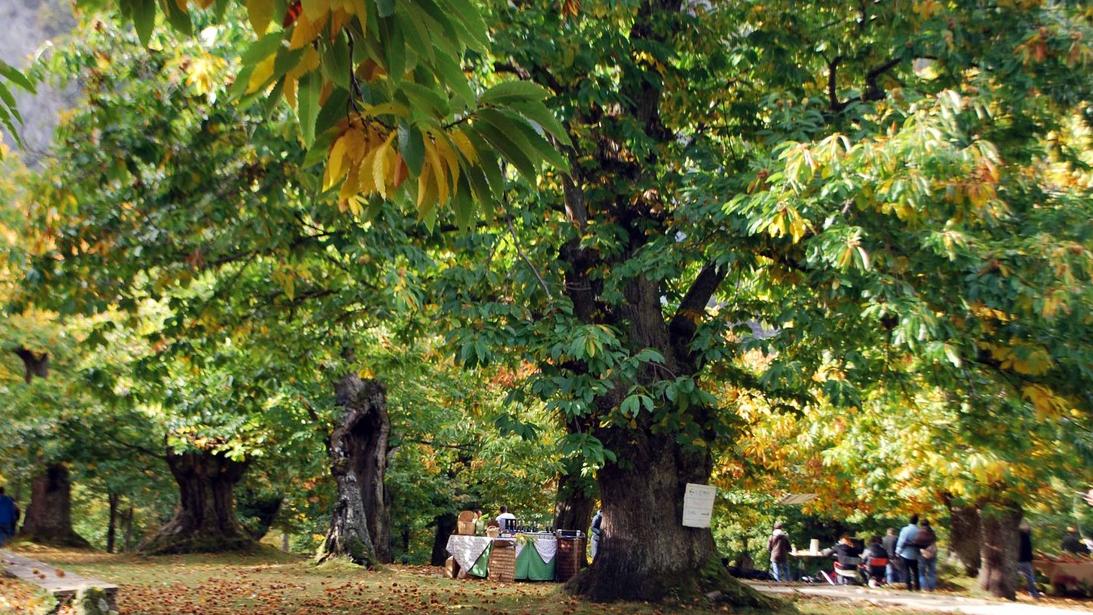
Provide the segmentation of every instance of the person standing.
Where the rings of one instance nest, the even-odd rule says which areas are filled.
[[[1018,571],[1026,578],[1029,593],[1032,598],[1038,600],[1040,599],[1040,594],[1036,585],[1035,575],[1032,563],[1033,557],[1033,549],[1031,535],[1031,526],[1023,519],[1019,527],[1018,562]]]
[[[6,495],[4,487],[0,487],[0,547],[7,543],[15,534],[20,511],[14,500],[10,496]]]
[[[1062,550],[1073,554],[1082,555],[1086,555],[1090,553],[1089,549],[1082,541],[1076,528],[1072,526],[1066,528],[1066,533],[1062,539],[1061,546]]]
[[[919,550],[915,542],[919,530],[918,525],[918,515],[914,514],[910,517],[908,525],[902,528],[898,536],[896,547],[896,552],[900,558],[906,580],[907,589],[917,591],[921,589],[918,570]]]
[[[591,537],[591,557],[592,563],[594,563],[598,553],[602,532],[602,522],[603,516],[602,509],[598,509],[591,522],[591,529],[590,533]]]
[[[919,547],[919,580],[920,588],[931,592],[935,590],[937,585],[937,538],[928,521],[924,519],[920,522],[919,530],[914,543]]]
[[[501,506],[499,509],[499,513],[495,519],[498,525],[502,531],[514,531],[516,518],[515,515],[509,512],[506,506]]]
[[[786,582],[790,581],[790,574],[788,558],[791,547],[788,535],[784,530],[782,522],[776,522],[771,536],[768,541],[768,550],[770,554],[771,568],[771,574],[776,582]]]
[[[886,535],[883,539],[882,545],[886,553],[885,557],[889,560],[886,569],[886,582],[891,585],[896,583],[903,582],[903,578],[902,563],[897,552],[896,547],[898,539],[898,534],[896,528],[888,528]]]

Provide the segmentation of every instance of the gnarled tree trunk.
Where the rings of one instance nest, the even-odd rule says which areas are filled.
[[[335,385],[337,403],[344,409],[342,419],[331,435],[328,446],[332,474],[337,484],[337,496],[332,513],[331,526],[318,557],[319,562],[334,556],[345,556],[358,564],[368,566],[391,561],[389,526],[384,484],[387,456],[387,445],[390,426],[386,408],[386,393],[382,384],[375,380],[363,380],[354,374],[345,377]]]
[[[143,553],[156,554],[214,552],[244,549],[253,546],[254,542],[237,521],[235,515],[233,490],[245,472],[248,463],[233,460],[223,454],[200,451],[176,453],[168,449],[165,459],[179,488],[179,502],[173,518],[137,548]]]
[[[979,583],[982,588],[997,597],[1016,600],[1016,567],[1018,544],[1018,526],[1022,517],[1021,508],[1011,503],[986,504],[980,508],[981,540],[981,568],[979,572]]]
[[[950,550],[961,563],[967,576],[976,577],[979,573],[981,558],[981,533],[979,511],[973,506],[959,506],[951,505],[949,509],[950,513]]]
[[[45,544],[89,548],[90,544],[73,530],[71,518],[71,485],[69,471],[63,463],[53,463],[46,466],[43,472],[35,476],[32,481],[31,498],[26,510],[21,534],[32,541]]]

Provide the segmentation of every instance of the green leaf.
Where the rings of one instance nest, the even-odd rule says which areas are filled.
[[[32,94],[36,94],[36,88],[33,82],[22,73],[2,60],[0,60],[0,74],[26,91]]]
[[[529,145],[522,147],[514,141],[506,131],[507,125],[503,124],[500,128],[496,125],[482,118],[482,120],[474,124],[473,128],[491,145],[504,156],[506,160],[515,166],[519,172],[531,181],[537,176],[537,162],[527,154],[531,149]]]
[[[423,136],[417,128],[401,122],[398,128],[398,149],[400,154],[406,163],[408,169],[413,177],[419,177],[424,160],[424,145]]]
[[[282,43],[284,36],[282,32],[272,32],[260,38],[249,46],[246,51],[241,54],[240,58],[242,65],[247,66],[256,64],[267,58],[278,50]]]
[[[323,72],[331,81],[347,90],[350,88],[350,74],[351,68],[348,42],[344,33],[340,33],[323,55],[321,66]]]
[[[518,80],[510,80],[499,83],[487,90],[479,99],[480,104],[507,104],[530,101],[542,101],[550,96],[549,92],[537,84],[530,81]]]
[[[349,94],[347,90],[340,88],[335,88],[332,93],[328,96],[320,111],[316,122],[315,135],[323,135],[345,117],[346,109],[349,102]]]
[[[548,161],[556,168],[563,170],[568,170],[568,161],[538,132],[532,126],[528,124],[526,119],[514,113],[489,109],[484,109],[479,112],[490,118],[500,115],[509,120],[513,130],[520,134],[530,147],[534,148],[538,158]]]
[[[384,18],[393,16],[395,12],[395,0],[376,0],[376,5],[379,17]]]
[[[316,122],[320,109],[319,100],[322,82],[322,77],[316,71],[312,71],[299,79],[297,95],[297,113],[305,146],[310,147],[314,143]]]
[[[454,95],[468,107],[474,106],[475,97],[468,80],[457,61],[447,53],[438,53],[434,67],[439,79],[450,88]]]
[[[459,19],[473,39],[476,44],[477,49],[481,51],[486,51],[489,46],[488,29],[479,11],[467,0],[447,0],[453,9],[452,13],[459,17]]]
[[[510,107],[529,119],[537,123],[547,132],[553,136],[566,146],[572,146],[572,143],[565,128],[545,105],[537,101],[511,103]]]
[[[156,12],[155,0],[132,0],[132,16],[135,29],[142,45],[147,46],[154,28]]]
[[[188,35],[193,35],[192,23],[189,14],[182,10],[174,0],[161,0],[161,4],[167,17],[169,23],[173,28],[182,33]]]

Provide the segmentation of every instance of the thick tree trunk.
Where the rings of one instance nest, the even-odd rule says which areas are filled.
[[[117,523],[119,496],[112,491],[108,493],[108,526],[106,536],[106,549],[108,553],[115,553],[116,531]]]
[[[595,601],[634,600],[659,601],[671,595],[687,599],[718,591],[719,599],[741,606],[773,608],[777,603],[732,579],[718,557],[711,529],[682,527],[682,503],[687,482],[706,484],[710,476],[711,458],[705,452],[685,451],[669,436],[652,435],[647,432],[619,431],[601,438],[618,456],[618,462],[606,465],[599,473],[598,480],[603,507],[602,536],[596,562],[567,583],[566,590]]]
[[[375,380],[364,380],[351,373],[335,385],[337,403],[345,410],[329,441],[331,472],[337,484],[337,496],[332,514],[331,526],[318,557],[319,561],[335,556],[346,556],[358,564],[368,566],[391,561],[389,520],[386,503],[384,480],[387,458],[387,445],[390,426],[386,408],[386,393],[382,384]]]
[[[443,566],[448,556],[446,548],[449,537],[454,533],[457,527],[457,517],[455,513],[447,512],[437,516],[434,520],[436,529],[430,561],[432,566]]]
[[[980,510],[981,540],[981,568],[979,572],[979,583],[981,588],[997,597],[1016,600],[1016,567],[1018,544],[1018,526],[1022,517],[1022,510],[1012,503],[984,505]]]
[[[976,577],[979,573],[981,558],[981,533],[979,512],[977,508],[970,506],[950,506],[950,551],[961,563],[967,576]]]
[[[90,544],[73,530],[71,519],[71,486],[69,472],[66,466],[60,463],[54,463],[48,465],[42,473],[32,479],[31,498],[26,511],[22,534],[34,542],[63,546],[89,548]]]
[[[244,474],[247,464],[230,459],[225,454],[200,451],[177,454],[168,449],[165,459],[179,488],[180,499],[173,518],[138,548],[141,552],[152,554],[215,552],[245,549],[253,546],[254,542],[237,521],[235,514],[233,490]]]

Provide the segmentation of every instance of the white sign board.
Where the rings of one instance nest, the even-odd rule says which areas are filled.
[[[716,495],[716,487],[691,483],[687,483],[684,496],[682,520],[682,525],[686,527],[710,528],[713,507]]]

